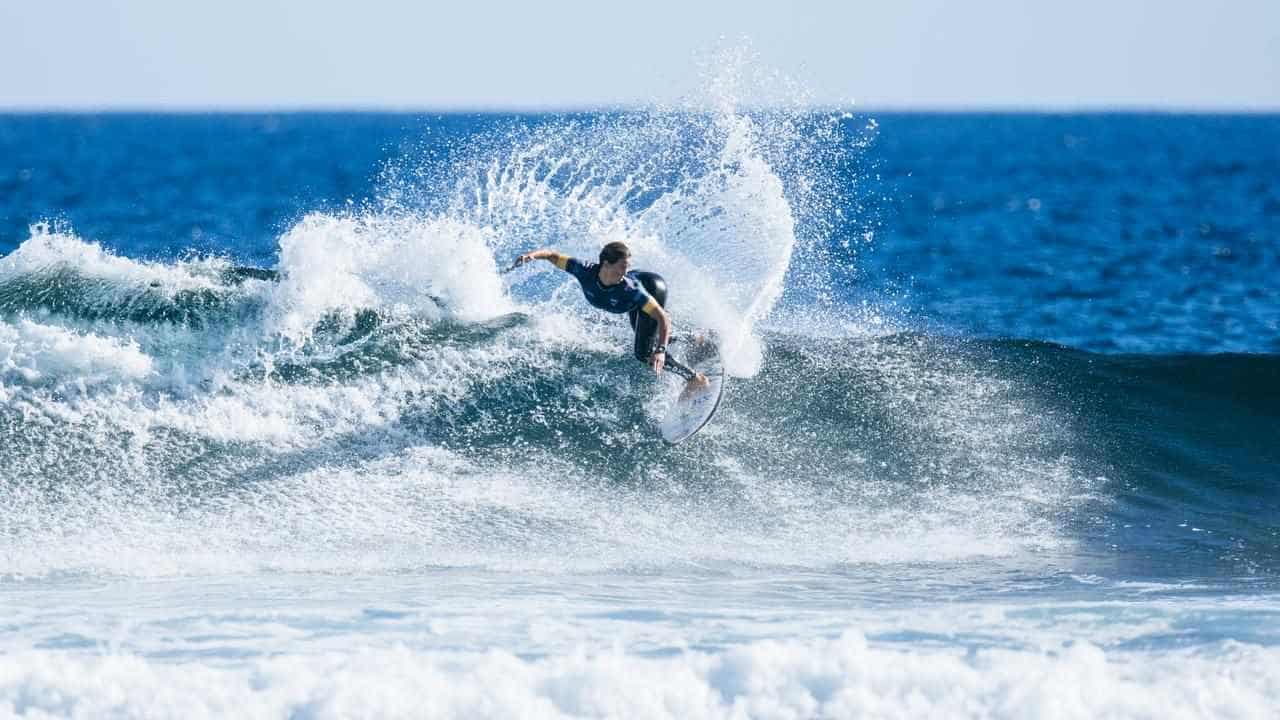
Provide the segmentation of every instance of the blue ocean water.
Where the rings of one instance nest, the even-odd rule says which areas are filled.
[[[1280,295],[1280,116],[868,114],[721,110],[570,115],[222,114],[0,115],[0,630],[0,716],[79,717],[1274,717],[1280,702]],[[732,379],[720,413],[706,430],[679,447],[660,441],[656,421],[679,388],[630,359],[626,323],[590,311],[569,278],[545,265],[500,273],[519,252],[549,245],[585,258],[617,238],[632,244],[636,265],[666,275],[677,325],[717,331]]]

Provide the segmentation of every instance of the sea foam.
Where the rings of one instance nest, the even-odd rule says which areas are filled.
[[[761,641],[716,652],[685,652],[671,657],[644,657],[617,651],[523,658],[505,652],[459,653],[423,651],[400,646],[344,652],[262,657],[238,667],[163,661],[126,654],[86,654],[52,651],[24,651],[0,657],[0,717],[284,718],[642,718],[646,720],[947,717],[952,718],[1267,718],[1280,700],[1280,650],[1228,642],[1208,650],[1155,653],[1108,651],[1084,641],[1052,650],[984,649],[967,652],[919,646],[906,650],[871,643],[855,630],[836,637],[814,640]]]

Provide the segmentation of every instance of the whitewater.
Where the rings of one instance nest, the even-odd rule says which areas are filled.
[[[384,164],[369,167],[371,194],[293,209],[279,231],[191,253],[197,211],[172,219],[171,242],[91,235],[75,217],[36,216],[0,261],[0,717],[429,717],[433,718],[1274,717],[1280,702],[1280,539],[1275,521],[1279,361],[1266,350],[1105,354],[1046,333],[972,334],[923,317],[899,296],[852,281],[877,232],[848,233],[847,218],[867,213],[878,171],[863,161],[888,130],[873,120],[806,110],[745,110],[732,106],[576,116],[418,119]],[[587,307],[571,278],[545,266],[500,273],[518,253],[546,245],[586,259],[613,239],[629,243],[637,266],[664,274],[677,326],[717,332],[732,381],[716,420],[687,444],[666,446],[655,425],[678,388],[631,359],[629,327]],[[114,132],[128,139],[158,121],[179,139],[206,121],[234,140],[256,119],[124,119]],[[250,173],[261,156],[244,153],[238,171]],[[35,117],[20,132],[53,133]],[[230,208],[238,190],[213,193]],[[163,147],[147,161],[169,167]],[[1270,305],[1249,317],[1271,323]]]

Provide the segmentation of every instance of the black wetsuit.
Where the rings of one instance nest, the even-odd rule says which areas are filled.
[[[664,306],[667,294],[665,282],[662,277],[653,272],[637,271],[628,272],[617,284],[607,286],[600,284],[598,275],[600,266],[596,264],[586,265],[571,257],[561,256],[564,260],[563,265],[556,263],[579,281],[588,302],[595,307],[613,313],[626,313],[635,332],[634,353],[637,360],[648,364],[654,351],[660,326],[658,321],[648,313],[652,310],[649,303]],[[671,352],[666,352],[664,360],[665,368],[686,379],[692,379],[697,373],[672,358]]]
[[[634,350],[635,357],[642,362],[648,363],[657,341],[657,336],[660,326],[657,320],[638,309],[627,312],[631,325],[635,331]],[[664,279],[658,274],[645,271],[633,271],[627,274],[634,277],[657,303],[664,307],[667,293]],[[671,352],[666,352],[664,367],[686,379],[691,379],[696,375],[694,371],[673,359]],[[675,340],[673,336],[669,341]]]

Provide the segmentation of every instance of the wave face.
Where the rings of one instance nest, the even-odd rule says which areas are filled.
[[[64,227],[36,224],[20,247],[0,260],[0,429],[5,539],[16,574],[71,570],[164,573],[230,566],[344,567],[376,545],[379,565],[580,563],[585,567],[714,561],[812,565],[917,561],[1050,551],[1115,560],[1133,575],[1266,573],[1277,565],[1277,539],[1265,516],[1275,509],[1277,363],[1273,355],[1102,355],[1034,341],[969,339],[915,330],[887,306],[841,300],[844,212],[856,204],[849,178],[877,127],[853,127],[848,117],[780,112],[745,114],[724,108],[717,112],[602,115],[530,123],[486,118],[464,142],[455,136],[385,166],[377,201],[339,212],[313,212],[294,221],[276,240],[274,268],[242,266],[220,257],[143,261],[109,250]],[[628,359],[625,327],[588,309],[567,277],[546,267],[500,274],[515,253],[546,244],[589,259],[601,243],[620,238],[672,284],[670,308],[681,325],[717,331],[734,381],[724,409],[699,442],[668,449],[652,429],[672,391]]]
[[[813,566],[1012,556],[1044,549],[1106,556],[1107,545],[1123,538],[1127,575],[1230,574],[1273,570],[1280,554],[1267,514],[1273,510],[1280,361],[1272,355],[1111,356],[1028,341],[977,341],[884,330],[814,334],[801,322],[778,321],[751,338],[768,348],[760,372],[733,380],[727,403],[702,441],[670,449],[653,428],[672,392],[626,356],[626,329],[575,309],[572,289],[547,273],[505,286],[481,233],[458,221],[310,216],[283,236],[280,269],[261,273],[213,260],[147,264],[115,256],[72,236],[41,230],[3,263],[0,396],[6,542],[20,574],[72,571],[168,574],[231,567],[344,568],[375,560],[387,569],[436,565],[611,567],[708,561]],[[520,299],[522,285],[549,282],[555,287],[546,301]]]
[[[713,471],[711,457],[692,455],[687,466],[666,462],[650,431],[670,393],[658,393],[637,363],[624,361],[625,332],[579,302],[567,276],[544,267],[503,276],[498,270],[520,251],[547,244],[589,259],[603,242],[622,239],[673,285],[668,307],[684,324],[717,332],[729,372],[744,378],[759,374],[764,346],[757,325],[777,304],[789,274],[815,246],[795,223],[824,202],[820,177],[791,191],[815,147],[838,129],[838,118],[676,112],[491,128],[455,149],[445,163],[388,166],[380,199],[356,210],[308,213],[279,236],[275,268],[246,267],[219,258],[143,261],[110,251],[64,227],[36,224],[20,247],[0,260],[0,398],[3,402],[4,521],[17,575],[65,570],[146,572],[211,563],[276,562],[342,567],[344,550],[379,544],[386,563],[527,562],[527,545],[552,546],[564,532],[546,530],[542,506],[507,497],[540,467],[562,466],[571,480],[556,487],[563,509],[550,516],[566,524],[601,521],[592,504],[621,518],[646,501],[638,488],[619,494],[618,485],[659,483]],[[665,556],[666,540],[617,554],[618,535],[578,538],[581,555],[620,564]],[[492,507],[452,495],[459,473],[495,484]],[[635,467],[619,474],[602,453],[618,448]],[[352,502],[373,507],[356,522],[350,515]],[[371,490],[369,477],[386,478],[385,493]],[[660,509],[644,522],[662,523]],[[301,524],[282,529],[282,516]]]

